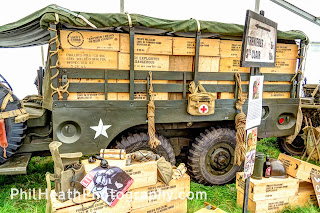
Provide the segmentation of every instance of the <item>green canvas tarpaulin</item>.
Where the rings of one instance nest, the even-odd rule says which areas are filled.
[[[16,22],[5,25],[0,27],[0,47],[22,47],[45,44],[49,41],[50,37],[47,29],[51,23],[56,21],[56,14],[58,15],[60,23],[73,27],[87,27],[92,28],[81,17],[83,17],[98,28],[113,28],[127,26],[129,25],[127,14],[112,13],[110,14],[94,13],[74,12],[56,5],[50,5]],[[192,19],[186,20],[171,20],[155,18],[137,14],[130,14],[133,26],[138,26],[162,30],[162,34],[180,32],[197,32],[197,21]],[[233,24],[229,24],[211,21],[202,21],[200,19],[201,32],[214,34],[218,37],[223,36],[234,36],[241,37],[243,34],[243,25]],[[278,31],[278,39],[289,40],[299,39],[308,41],[307,37],[303,32],[291,30],[293,31]]]

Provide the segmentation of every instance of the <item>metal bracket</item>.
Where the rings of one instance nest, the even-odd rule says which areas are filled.
[[[129,89],[130,95],[130,100],[134,100],[134,78],[135,80],[134,71],[134,36],[135,34],[134,27],[130,27],[129,29],[130,29],[129,33],[130,37],[130,91]]]
[[[194,81],[197,86],[198,83],[198,75],[199,59],[200,44],[201,38],[201,31],[200,31],[196,33],[196,46],[195,50],[194,71]]]

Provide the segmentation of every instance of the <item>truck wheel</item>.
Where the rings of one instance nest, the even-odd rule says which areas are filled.
[[[160,140],[161,144],[154,149],[151,149],[148,143],[149,139],[149,135],[145,133],[137,133],[124,138],[119,142],[117,142],[116,148],[121,149],[125,149],[127,153],[131,153],[140,150],[149,150],[153,152],[162,156],[173,165],[175,165],[176,160],[175,159],[175,155],[172,147],[168,140],[164,137],[162,135],[156,134],[156,137]]]
[[[11,156],[15,154],[22,144],[24,137],[25,137],[26,125],[25,123],[14,123],[15,117],[11,118],[4,119],[8,146],[6,150],[7,159],[3,157],[3,150],[0,146],[0,165],[7,161]],[[4,112],[14,110],[21,108],[21,105],[19,99],[14,95],[12,95],[13,101],[14,102],[9,101],[4,111]],[[7,88],[0,84],[0,105],[1,105],[5,97],[9,91]]]
[[[284,137],[278,138],[277,137],[277,141],[281,151],[290,155],[296,156],[300,156],[302,155],[304,150],[305,150],[305,146],[303,138],[300,138],[302,137],[298,135],[291,144],[285,142],[285,138]]]
[[[233,164],[234,160],[234,152],[236,144],[236,135],[235,131],[227,128],[209,128],[211,129],[206,129],[204,133],[200,134],[195,140],[192,144],[189,153],[188,161],[189,168],[191,172],[192,177],[202,184],[213,185],[218,185],[225,184],[233,180],[241,167]]]

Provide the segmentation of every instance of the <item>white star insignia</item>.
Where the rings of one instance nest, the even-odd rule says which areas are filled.
[[[94,139],[95,139],[100,135],[102,135],[106,137],[107,138],[108,138],[108,134],[107,134],[106,130],[112,126],[110,125],[103,125],[103,123],[101,119],[101,117],[98,125],[99,126],[90,126],[90,128],[96,131]]]

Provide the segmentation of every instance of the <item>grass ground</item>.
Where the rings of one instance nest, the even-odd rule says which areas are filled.
[[[29,192],[28,190],[33,188],[38,189],[42,187],[43,191],[46,187],[45,176],[46,171],[53,172],[53,163],[51,157],[33,157],[28,167],[28,175],[6,176],[0,176],[0,213],[6,213],[25,212],[29,213],[38,212],[45,212],[46,200],[35,200],[33,199],[29,200],[19,199],[19,197],[10,198],[11,188],[22,188],[24,191]],[[222,186],[205,186],[192,182],[191,185],[191,191],[195,192],[198,191],[207,191],[207,200],[188,200],[188,212],[190,213],[194,212],[203,207],[203,202],[206,201],[228,212],[242,212],[242,210],[236,203],[236,195],[237,193],[235,183],[229,184]],[[280,152],[275,145],[275,139],[270,138],[259,142],[257,148],[258,151],[266,153],[272,158],[277,158]],[[305,207],[293,208],[289,208],[283,211],[283,213],[314,213],[319,212],[319,208],[316,206],[307,204]]]

